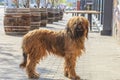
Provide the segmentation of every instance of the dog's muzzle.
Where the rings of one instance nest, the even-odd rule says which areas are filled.
[[[75,38],[78,38],[84,35],[84,30],[82,26],[76,26],[74,33]]]

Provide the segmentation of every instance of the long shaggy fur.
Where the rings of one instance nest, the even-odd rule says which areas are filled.
[[[81,16],[75,16],[77,17],[73,17],[68,21],[66,29],[62,31],[57,32],[49,30],[37,29],[39,30],[34,30],[26,34],[23,38],[23,45],[22,43],[23,55],[24,59],[22,63],[21,62],[20,67],[25,68],[29,78],[39,78],[39,75],[35,70],[37,63],[45,57],[49,55],[50,54],[52,54],[63,57],[65,59],[64,70],[64,75],[69,78],[77,80],[81,79],[80,78],[80,77],[76,75],[75,69],[76,61],[77,57],[80,56],[85,49],[84,46],[85,39],[88,35],[88,29],[89,23],[87,19]]]

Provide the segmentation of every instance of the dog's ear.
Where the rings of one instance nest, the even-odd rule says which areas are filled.
[[[69,36],[72,37],[72,32],[70,28],[72,26],[70,24],[72,19],[73,18],[69,19],[69,21],[67,23],[66,31]]]
[[[90,24],[88,20],[86,20],[85,24],[86,22],[86,31],[87,29],[86,33],[86,37],[88,40],[88,36],[89,28]]]
[[[68,26],[67,24],[66,30],[67,34],[72,38],[73,38],[73,35],[71,30]]]
[[[70,18],[68,22],[67,23],[67,28],[70,28],[71,26],[71,22],[73,18]]]
[[[87,26],[86,38],[88,39],[88,35],[89,29]]]
[[[67,34],[70,30],[69,27],[69,22],[68,20],[66,27]]]

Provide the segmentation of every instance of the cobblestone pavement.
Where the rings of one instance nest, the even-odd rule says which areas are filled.
[[[79,76],[83,79],[81,80],[120,80],[120,46],[114,38],[110,36],[102,36],[98,33],[89,33],[89,38],[90,39],[86,40],[86,52],[77,60],[76,71]],[[4,30],[2,29],[4,29],[2,21],[0,21],[0,61],[0,80],[27,80],[27,76],[25,72],[26,71],[21,69],[20,70],[19,65],[22,59],[22,55],[21,46],[22,36],[13,36],[5,35]],[[41,74],[40,76],[40,80],[69,80],[68,78],[64,77],[63,72],[63,67],[64,61],[62,58],[51,55],[52,56],[49,56],[39,63],[37,67],[37,71]],[[68,21],[64,18],[62,21],[56,22],[53,24],[48,24],[46,28],[57,30],[64,29],[67,22]],[[65,16],[67,16],[66,14]]]

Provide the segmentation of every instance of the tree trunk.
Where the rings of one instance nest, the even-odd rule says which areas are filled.
[[[40,0],[36,0],[37,8],[41,7],[40,6]]]

